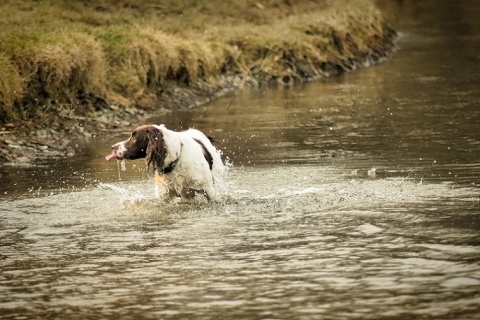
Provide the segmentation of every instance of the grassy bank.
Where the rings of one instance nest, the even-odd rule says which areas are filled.
[[[61,127],[62,119],[84,119],[95,118],[113,108],[112,115],[119,108],[131,113],[159,108],[168,100],[173,105],[191,104],[195,97],[207,96],[227,87],[237,87],[268,82],[288,84],[353,69],[367,61],[376,62],[392,50],[394,33],[387,25],[370,0],[269,0],[261,1],[245,0],[229,1],[163,0],[86,0],[80,1],[58,0],[5,0],[0,6],[0,124],[14,124],[31,121],[36,127],[54,126]]]

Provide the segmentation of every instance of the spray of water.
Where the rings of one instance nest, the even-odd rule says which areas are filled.
[[[232,167],[232,163],[228,157],[226,157],[224,162],[213,166],[212,171],[214,183],[214,187],[218,198],[221,199],[225,197],[229,194],[230,184],[227,178],[229,172]],[[218,149],[218,153],[221,159],[222,157],[222,151]]]
[[[99,188],[112,190],[116,195],[125,208],[140,205],[146,202],[158,203],[153,196],[154,187],[155,183],[152,178],[151,183],[141,185],[145,186],[147,190],[140,190],[135,187],[135,183],[130,184],[127,186],[123,186],[120,184],[114,184],[104,183],[98,184]],[[229,172],[232,167],[230,159],[226,158],[223,162],[219,161],[214,164],[212,170],[214,186],[217,196],[217,202],[225,202],[229,195],[229,191],[231,187],[231,182],[227,178]],[[117,160],[118,181],[122,181],[122,171],[126,171],[126,160]],[[200,195],[194,199],[189,201],[196,203],[205,201]],[[172,199],[169,204],[178,204],[181,202],[185,202],[187,200],[176,199]],[[148,185],[151,185],[152,192],[149,196],[148,189]],[[219,158],[222,159],[222,153],[219,149],[218,154]]]
[[[121,171],[126,171],[126,164],[125,159],[121,160],[117,160],[117,164],[118,174],[119,180],[123,180],[121,178]]]

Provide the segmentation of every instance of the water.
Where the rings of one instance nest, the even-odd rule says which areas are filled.
[[[75,157],[55,162],[45,162],[36,168],[1,167],[0,206],[0,319],[56,318],[247,319],[477,319],[480,314],[480,136],[478,132],[480,121],[480,47],[478,18],[479,4],[468,1],[379,2],[383,10],[392,17],[401,33],[400,49],[390,62],[338,77],[291,88],[269,88],[237,92],[200,108],[151,120],[176,130],[193,126],[211,134],[233,163],[228,179],[229,189],[216,204],[201,200],[164,205],[155,201],[152,177],[145,172],[142,161],[128,162],[126,171],[104,160],[111,144],[124,136],[98,137],[79,147]]]

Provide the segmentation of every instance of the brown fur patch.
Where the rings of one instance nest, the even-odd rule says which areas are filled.
[[[159,171],[161,171],[164,165],[167,155],[167,151],[163,137],[162,132],[158,129],[152,126],[146,126],[141,129],[145,130],[145,134],[148,141],[146,152],[146,160],[148,168],[152,166]]]

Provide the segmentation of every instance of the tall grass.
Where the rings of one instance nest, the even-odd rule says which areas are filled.
[[[146,95],[159,95],[165,87],[193,87],[214,83],[223,75],[236,76],[257,81],[271,81],[290,82],[318,76],[339,69],[349,70],[353,59],[371,54],[379,50],[388,28],[370,0],[289,0],[266,0],[261,2],[250,0],[225,1],[167,0],[88,0],[80,1],[58,0],[5,0],[0,5],[0,122],[33,118],[48,120],[51,116],[70,114],[86,114],[98,108],[87,101],[90,97],[98,97],[110,103],[133,107]]]

